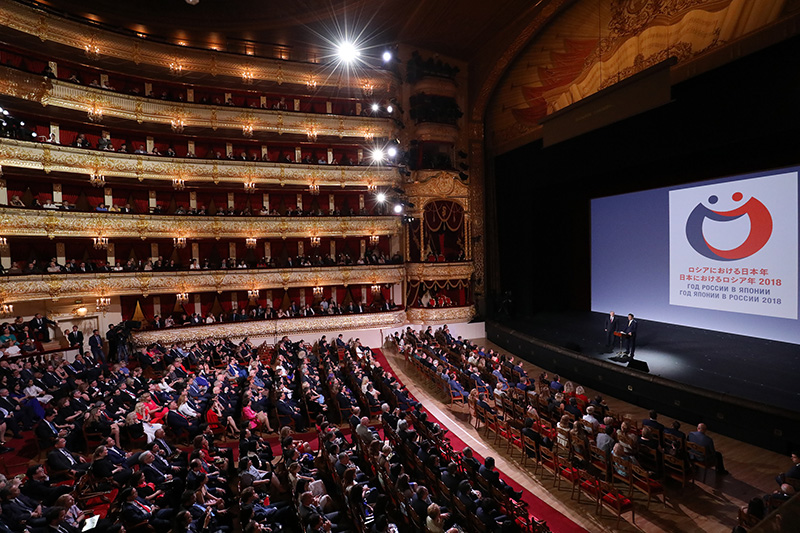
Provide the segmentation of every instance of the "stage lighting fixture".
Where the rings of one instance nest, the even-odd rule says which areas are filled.
[[[385,156],[383,150],[379,149],[374,149],[371,154],[371,157],[374,162],[380,162],[384,160]]]
[[[376,200],[380,203],[382,203],[386,201],[386,197],[385,193],[378,193],[376,196]]]
[[[392,60],[393,56],[391,52],[387,50],[383,52],[382,57],[384,63],[388,63]]]
[[[185,0],[187,4],[195,6],[193,5],[195,5],[199,4],[199,0]]]
[[[396,214],[399,214],[403,212],[403,206],[400,204],[396,204],[393,209]]]
[[[4,113],[4,110],[1,106],[0,109],[0,113]]]
[[[378,112],[380,108],[380,107],[377,103],[373,103],[371,106],[371,110],[374,112]]]
[[[3,109],[2,113],[4,116],[8,116],[9,114],[8,110]]]
[[[393,158],[394,157],[397,155],[397,149],[394,147],[389,147],[387,151],[388,156]]]
[[[25,125],[25,122],[24,121],[20,121],[19,125],[22,127],[26,126]]]
[[[390,114],[393,112],[393,108],[390,104],[386,109],[387,113],[391,113]]]
[[[341,43],[337,46],[337,54],[340,60],[345,64],[349,64],[355,61],[360,55],[360,50],[356,47],[354,43],[345,41]]]

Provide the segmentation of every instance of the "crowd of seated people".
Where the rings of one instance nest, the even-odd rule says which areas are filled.
[[[383,312],[395,310],[397,306],[393,300],[374,301],[369,305],[365,305],[360,302],[351,301],[347,304],[339,304],[331,298],[321,300],[313,305],[302,305],[297,301],[293,301],[286,309],[273,307],[268,300],[266,306],[260,304],[246,309],[234,308],[229,312],[223,312],[216,314],[209,312],[204,316],[200,313],[161,316],[155,315],[152,322],[152,328],[159,329],[186,326],[192,326],[208,324],[305,317]]]
[[[391,258],[378,250],[368,250],[364,255],[355,260],[347,253],[339,253],[335,259],[329,254],[302,255],[294,258],[288,256],[285,260],[272,257],[263,257],[255,262],[242,259],[227,258],[216,262],[206,259],[199,262],[195,259],[190,260],[188,266],[174,260],[165,260],[161,255],[156,259],[138,260],[131,258],[124,262],[117,260],[114,265],[102,260],[83,260],[71,259],[62,265],[56,258],[51,258],[46,264],[35,259],[25,262],[13,262],[9,270],[4,270],[0,265],[0,273],[13,275],[48,274],[72,274],[106,272],[169,271],[202,270],[261,269],[377,265],[402,264],[402,257],[396,252]]]
[[[658,480],[675,480],[685,484],[694,474],[694,467],[715,468],[717,475],[726,475],[722,455],[714,446],[705,424],[699,423],[696,430],[685,434],[676,420],[667,428],[658,421],[658,413],[652,410],[648,418],[640,421],[611,412],[602,396],[588,397],[583,387],[544,373],[535,378],[530,377],[513,357],[486,350],[460,337],[454,339],[446,326],[434,332],[430,327],[416,332],[409,327],[394,334],[390,340],[416,364],[427,369],[454,398],[466,396],[471,418],[477,427],[483,424],[509,436],[515,429],[531,441],[531,448],[523,448],[524,452],[538,458],[540,448],[548,448],[573,473],[568,481],[578,480],[580,470],[600,479],[627,481],[631,492],[642,489],[641,480],[647,479],[653,495],[662,489]],[[516,443],[522,448],[521,437]]]
[[[152,214],[184,215],[197,216],[285,216],[289,217],[358,216],[383,216],[388,214],[388,206],[378,203],[371,210],[365,207],[357,209],[349,207],[344,209],[337,207],[330,209],[302,209],[296,206],[288,208],[282,212],[275,208],[269,209],[266,205],[256,210],[247,205],[242,209],[236,209],[232,207],[213,209],[213,215],[205,205],[194,208],[189,208],[179,205],[171,212],[162,205],[147,208],[147,213]],[[30,205],[26,204],[18,194],[13,194],[9,200],[9,206],[14,207],[51,210],[73,211],[77,210],[76,204],[66,201],[54,202],[49,198],[42,203],[36,195],[30,201]],[[135,214],[135,210],[128,202],[111,204],[99,203],[93,208],[89,207],[88,211],[114,213]]]

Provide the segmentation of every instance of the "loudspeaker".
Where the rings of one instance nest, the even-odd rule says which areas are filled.
[[[647,363],[648,362],[632,359],[628,363],[627,367],[636,370],[644,372],[649,373],[649,367]]]

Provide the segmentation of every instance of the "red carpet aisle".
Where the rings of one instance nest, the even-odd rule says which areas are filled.
[[[589,532],[552,507],[501,472],[501,478],[516,490],[523,490],[523,495],[522,499],[527,503],[530,513],[540,519],[545,520],[553,533],[576,533]],[[373,349],[376,355],[376,359],[384,369],[390,373],[402,383],[383,354],[381,350]],[[454,449],[459,450],[467,446],[454,432],[450,431],[447,435]],[[451,428],[447,424],[443,424],[435,418],[431,412],[425,409],[428,413],[429,419],[438,423],[443,427]],[[482,461],[483,459],[479,454],[475,453],[476,458]]]

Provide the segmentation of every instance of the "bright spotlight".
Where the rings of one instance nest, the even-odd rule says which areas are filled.
[[[388,51],[384,51],[382,57],[384,63],[387,63],[391,61],[393,57],[391,52],[387,50]]]
[[[397,155],[397,149],[394,147],[389,147],[387,151],[388,156],[393,158],[394,157]]]
[[[24,121],[20,121],[19,125],[21,126],[25,126],[25,122]]]
[[[386,195],[383,193],[378,193],[376,196],[376,200],[380,203],[382,203],[386,201]]]
[[[0,108],[0,113],[3,113],[4,111],[4,110],[1,106]]]
[[[377,103],[373,103],[371,106],[371,110],[374,112],[378,112],[380,108],[378,104]]]
[[[340,60],[345,64],[349,64],[355,61],[360,55],[360,50],[356,47],[354,43],[345,41],[337,46],[337,54]]]
[[[383,150],[379,149],[375,149],[372,153],[371,156],[372,160],[376,162],[380,162],[383,161],[385,156]]]
[[[8,110],[3,109],[2,113],[4,116],[8,116],[9,114]]]
[[[389,105],[388,107],[387,105],[386,111],[391,114],[393,111],[393,106]]]
[[[402,213],[403,209],[403,206],[400,204],[396,204],[393,209],[396,214],[398,214]]]

